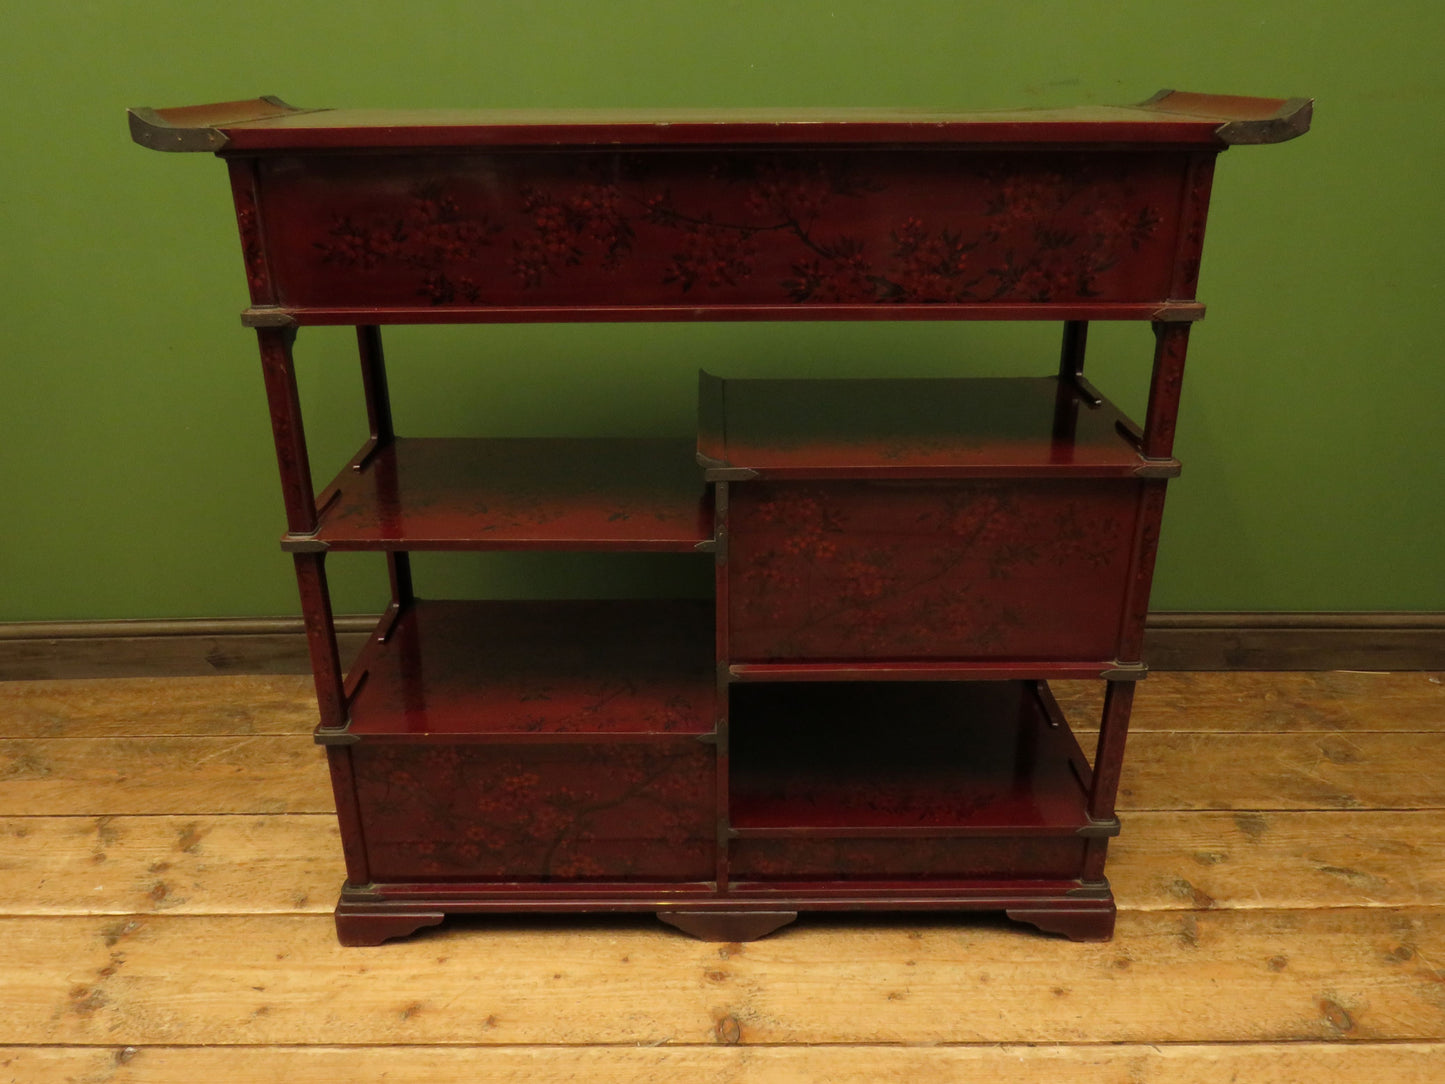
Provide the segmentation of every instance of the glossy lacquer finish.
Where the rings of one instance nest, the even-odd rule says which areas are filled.
[[[731,745],[731,824],[743,835],[781,834],[852,835],[887,834],[960,835],[1008,829],[1020,834],[1047,829],[1077,830],[1090,823],[1084,808],[1090,769],[1067,727],[1055,727],[1031,682],[879,683],[844,682],[808,685],[750,685],[734,690]]]
[[[1180,191],[1190,159],[1185,155],[1054,153],[773,149],[720,156],[707,152],[443,155],[381,159],[281,157],[258,166],[259,215],[269,236],[283,231],[303,242],[267,248],[276,305],[289,309],[410,306],[517,309],[576,305],[659,306],[879,305],[1101,301],[1145,303],[1169,297]]]
[[[507,744],[491,746],[446,743],[359,745],[352,753],[372,875],[379,880],[616,881],[660,879],[706,881],[714,877],[716,841],[713,750],[696,740],[644,743]]]
[[[862,479],[949,477],[1137,477],[1148,464],[1127,434],[1128,421],[1113,405],[1069,381],[1047,378],[780,380],[720,380],[703,373],[700,380],[699,447],[718,478],[727,476],[716,468],[741,468],[767,479],[810,478]]]
[[[152,149],[216,151],[228,164],[250,304],[242,319],[257,331],[286,510],[284,545],[295,561],[348,874],[335,917],[343,944],[376,944],[459,913],[649,911],[697,937],[762,937],[806,910],[993,910],[1076,939],[1108,938],[1115,912],[1104,869],[1141,646],[1181,389],[1216,154],[1232,145],[1288,140],[1309,128],[1310,102],[1163,92],[1136,106],[962,114],[872,110],[633,113],[301,110],[274,98],[131,113],[133,138]],[[405,437],[394,430],[380,327],[389,323],[737,319],[1042,319],[1063,321],[1062,351],[1033,378],[892,380],[887,356],[870,380],[737,380],[701,375],[695,439]],[[410,551],[547,550],[686,553],[713,570],[713,600],[531,601],[417,600]],[[367,438],[321,493],[314,492],[293,354],[298,327],[356,324]],[[1154,358],[1143,425],[1124,417],[1083,375],[1089,320],[1149,321]],[[344,677],[325,572],[331,552],[384,553],[392,602]],[[1097,677],[1107,687],[1092,767],[1047,688],[1049,677]]]
[[[716,726],[716,688],[713,662],[711,605],[702,601],[601,600],[580,602],[522,601],[414,601],[365,648],[354,666],[357,687],[351,698],[348,734],[375,742],[482,741],[525,735],[541,739],[710,733]]]
[[[403,438],[370,451],[338,475],[323,496],[320,526],[308,539],[338,550],[579,549],[634,551],[692,551],[712,538],[711,498],[694,462],[692,440],[471,439]]]
[[[736,486],[731,508],[730,591],[731,655],[740,661],[800,659],[906,659],[939,658],[1107,659],[1116,657],[1142,483],[1091,480],[1072,482],[1029,481],[837,482],[760,483]]]

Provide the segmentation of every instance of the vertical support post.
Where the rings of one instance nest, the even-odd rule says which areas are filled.
[[[386,555],[392,601],[394,606],[401,607],[408,605],[414,600],[414,593],[409,554],[403,551],[389,551]]]
[[[1052,433],[1055,441],[1071,445],[1076,438],[1079,402],[1088,328],[1087,321],[1065,321],[1058,373],[1058,383]]]
[[[363,325],[356,328],[364,397],[369,423],[369,448],[371,452],[394,441],[395,435],[380,327],[373,325]],[[386,555],[393,607],[402,607],[414,600],[409,554],[403,551],[389,551]],[[360,457],[353,466],[358,471],[364,468],[366,457]]]
[[[1190,322],[1156,322],[1152,324],[1156,342],[1153,367],[1141,452],[1147,458],[1168,459],[1172,452],[1189,335],[1192,326]]]
[[[1083,373],[1087,339],[1088,321],[1065,321],[1059,370],[1060,381],[1075,382]]]
[[[364,397],[368,415],[370,438],[379,445],[389,442],[394,438],[393,425],[380,328],[374,325],[363,325],[356,328],[362,376]]]
[[[1016,791],[1027,792],[1030,788],[1036,772],[1040,731],[1035,722],[1038,704],[1043,704],[1047,710],[1049,705],[1058,706],[1044,682],[1031,682],[1019,683],[1020,692],[1018,710],[1015,717],[1016,739],[1014,745],[1013,787]]]
[[[730,778],[731,684],[728,673],[729,643],[728,567],[729,553],[729,482],[714,482],[713,486],[714,508],[715,612],[715,660],[717,705],[716,780],[716,838],[717,842],[716,881],[718,891],[726,891],[730,876],[731,829],[729,783]]]
[[[1113,817],[1136,681],[1108,681],[1093,765],[1092,780],[1088,803],[1088,814],[1092,820],[1107,820]],[[1087,841],[1083,866],[1083,880],[1090,883],[1103,881],[1108,845],[1108,838],[1092,838]]]
[[[289,531],[293,534],[313,534],[317,529],[318,519],[292,353],[296,332],[295,326],[257,328],[257,332]],[[303,616],[318,699],[321,727],[339,729],[346,724],[345,696],[322,552],[293,553]]]
[[[256,328],[273,431],[273,435],[287,517],[288,531],[294,534],[311,534],[317,529],[317,512],[292,354],[297,331],[294,326]]]
[[[1092,786],[1089,797],[1088,813],[1093,820],[1104,820],[1113,816],[1122,767],[1122,762],[1136,683],[1132,680],[1108,681],[1093,767]]]
[[[294,558],[305,628],[320,712],[320,726],[329,729],[341,729],[347,724],[347,711],[339,652],[334,630],[333,616],[324,565],[325,553],[295,553]]]
[[[359,887],[369,884],[371,879],[358,798],[355,786],[355,770],[350,747],[332,745],[326,750],[337,810],[338,820],[342,828],[341,837],[348,886]]]

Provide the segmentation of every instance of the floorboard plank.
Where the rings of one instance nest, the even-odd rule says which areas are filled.
[[[7,737],[64,737],[309,734],[318,720],[314,684],[309,676],[218,676],[79,680],[0,681],[0,731]]]
[[[1445,734],[1377,733],[1303,734],[1177,734],[1145,732],[1131,735],[1118,798],[1119,810],[1189,810],[1368,809],[1437,810],[1445,807]]]
[[[1228,812],[1137,812],[1123,817],[1123,833],[1111,843],[1107,871],[1121,909],[1142,910],[1209,908],[1246,909],[1352,907],[1430,907],[1445,901],[1445,818],[1434,812]]]
[[[0,816],[31,815],[200,814],[315,812],[335,810],[323,751],[304,736],[265,736],[11,739],[0,742]]]
[[[0,915],[181,913],[186,914],[247,914],[331,912],[344,875],[339,829],[332,814],[264,816],[0,817]]]
[[[1438,909],[1125,913],[1112,944],[1073,944],[984,918],[967,923],[806,918],[776,936],[742,946],[696,942],[635,918],[556,923],[493,920],[455,923],[413,939],[372,949],[341,949],[325,916],[73,918],[0,919],[6,966],[0,969],[0,1043],[117,1045],[366,1043],[375,1044],[484,1044],[816,1043],[1441,1041],[1445,1024],[1445,916]]]
[[[434,1084],[438,1081],[485,1080],[492,1084],[663,1084],[745,1080],[759,1084],[908,1084],[915,1082],[976,1080],[999,1084],[1031,1084],[1062,1077],[1081,1084],[1199,1084],[1239,1081],[1251,1084],[1299,1084],[1303,1081],[1373,1080],[1393,1084],[1438,1084],[1445,1076],[1445,1046],[1438,1044],[1291,1043],[1254,1045],[1100,1046],[780,1047],[712,1046],[630,1048],[381,1046],[377,1047],[0,1047],[0,1073],[35,1084],[90,1081],[112,1084],[226,1084],[273,1080],[382,1080],[392,1084]]]
[[[1134,733],[1196,731],[1229,733],[1374,732],[1399,731],[1445,733],[1445,676],[1434,672],[1364,673],[1345,671],[1310,672],[1154,672],[1138,687],[1130,726]],[[1104,693],[1100,682],[1058,681],[1049,683],[1072,725],[1086,729],[1097,726]]]
[[[0,915],[180,913],[184,914],[261,914],[330,911],[344,874],[336,820],[329,814],[270,816],[0,817]],[[1121,910],[1182,910],[1208,908],[1424,907],[1445,901],[1445,819],[1434,813],[1354,812],[1221,813],[1162,812],[1127,815],[1123,834],[1112,844],[1108,871]]]
[[[322,752],[302,736],[0,739],[0,816],[37,815],[175,814],[181,815],[330,812],[333,808]],[[1145,732],[1131,736],[1119,794],[1119,810],[1434,809],[1445,807],[1445,734],[1378,733],[1218,734]],[[1092,735],[1083,733],[1080,741],[1092,749]]]

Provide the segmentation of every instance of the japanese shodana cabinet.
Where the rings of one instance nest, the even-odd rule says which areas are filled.
[[[214,151],[228,166],[251,302],[242,319],[258,336],[288,522],[282,546],[294,555],[348,872],[335,917],[344,944],[373,944],[463,912],[644,911],[703,938],[757,938],[808,910],[992,910],[1080,940],[1110,937],[1116,912],[1104,868],[1148,604],[1189,331],[1204,309],[1195,299],[1214,160],[1229,145],[1284,141],[1308,130],[1311,103],[1164,92],[1139,106],[976,114],[877,111],[710,113],[399,112],[295,109],[273,98],[130,114],[133,138],[154,149]],[[402,322],[794,320],[1056,320],[1064,326],[1058,373],[1035,378],[736,380],[700,375],[696,436],[683,439],[408,439],[393,432],[379,327]],[[416,550],[696,551],[716,567],[713,601],[470,601],[415,598],[407,555]],[[370,435],[321,494],[313,491],[291,350],[300,326],[355,325]],[[1082,375],[1089,320],[1150,321],[1154,360],[1143,426],[1122,415]],[[358,659],[343,674],[324,570],[330,552],[384,551],[393,600]],[[1091,767],[1048,689],[1049,678],[1097,678],[1108,686]]]

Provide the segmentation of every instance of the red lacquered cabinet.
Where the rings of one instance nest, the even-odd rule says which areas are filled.
[[[995,910],[1079,940],[1110,937],[1116,910],[1104,871],[1134,684],[1146,673],[1141,647],[1180,393],[1215,156],[1230,145],[1284,141],[1308,130],[1310,102],[1162,92],[1140,106],[965,114],[889,111],[663,113],[299,110],[274,98],[130,113],[134,140],[156,150],[213,151],[228,164],[251,303],[242,321],[257,331],[294,558],[347,866],[336,922],[344,944],[376,944],[459,913],[649,911],[693,935],[730,940],[762,936],[806,910]],[[394,432],[380,334],[387,323],[839,319],[1055,320],[1063,325],[1062,353],[1053,376],[898,379],[881,363],[873,379],[738,379],[700,374],[696,434],[674,440],[406,438]],[[419,551],[523,550],[692,553],[715,569],[712,600],[468,601],[417,598],[407,555]],[[299,327],[355,325],[369,433],[329,486],[314,492],[292,354]],[[1144,320],[1154,329],[1153,368],[1142,426],[1107,401],[1082,375],[1089,321]],[[393,600],[355,663],[342,667],[326,581],[331,551],[384,552]],[[1094,756],[1086,757],[1047,684],[1066,677],[1107,683]]]

